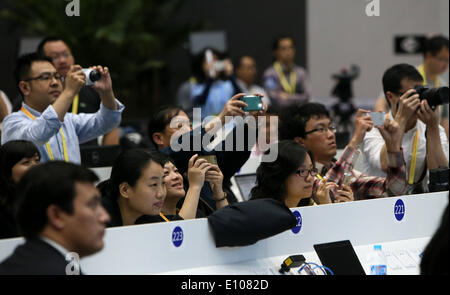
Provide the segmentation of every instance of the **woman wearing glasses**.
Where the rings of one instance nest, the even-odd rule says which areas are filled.
[[[268,198],[272,198],[284,203],[288,208],[318,204],[323,204],[332,203],[329,191],[333,191],[335,202],[339,202],[354,201],[353,193],[350,187],[344,184],[339,190],[335,182],[317,181],[316,179],[317,171],[312,153],[299,144],[292,140],[283,140],[278,143],[278,156],[276,160],[272,162],[262,162],[257,170],[257,184],[251,191],[251,199]],[[313,196],[313,189],[315,185],[318,185],[315,196]]]

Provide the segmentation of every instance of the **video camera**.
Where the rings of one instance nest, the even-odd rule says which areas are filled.
[[[338,148],[344,148],[349,139],[352,122],[352,116],[357,110],[352,101],[353,96],[352,85],[352,81],[358,77],[360,73],[360,68],[356,65],[351,65],[350,69],[344,69],[339,73],[330,76],[338,82],[333,89],[331,94],[340,100],[331,107],[335,118],[338,124],[338,130],[339,136],[336,136]]]

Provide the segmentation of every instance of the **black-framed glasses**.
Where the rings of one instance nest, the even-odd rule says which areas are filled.
[[[300,169],[296,171],[296,175],[297,174],[302,177],[307,177],[309,173],[312,177],[314,177],[318,174],[318,170],[315,168],[309,170],[307,169]]]
[[[337,132],[337,128],[333,125],[332,126],[326,127],[315,128],[315,129],[305,132],[305,135],[315,132],[322,134],[326,133],[330,130],[331,132],[335,133]]]
[[[64,77],[60,74],[57,72],[52,73],[48,72],[47,72],[40,74],[38,77],[25,79],[24,81],[30,81],[37,80],[42,81],[49,82],[54,78],[59,81],[62,82],[64,81]]]

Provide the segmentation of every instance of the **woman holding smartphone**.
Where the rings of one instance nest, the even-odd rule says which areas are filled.
[[[350,187],[344,184],[339,190],[337,184],[332,182],[327,182],[326,179],[320,180],[316,178],[317,174],[312,153],[298,143],[292,140],[283,140],[278,143],[278,156],[276,160],[272,162],[262,162],[257,170],[257,185],[251,190],[251,199],[268,198],[272,198],[280,201],[290,208],[319,204],[328,204],[333,202],[329,192],[334,191],[335,202],[353,201],[353,193]],[[312,194],[316,185],[317,187],[315,195]]]
[[[227,197],[222,188],[223,179],[223,175],[219,167],[212,163],[208,162],[206,158],[200,157],[196,154],[189,159],[187,175],[189,186],[185,186],[183,177],[171,158],[167,156],[164,157],[164,171],[166,191],[166,196],[161,213],[169,219],[173,216],[179,215],[184,219],[192,219],[206,216],[201,209],[200,211],[198,207],[207,206],[202,197],[201,191],[205,181],[209,183],[211,187],[213,198],[216,204],[216,208],[218,209],[228,205]]]

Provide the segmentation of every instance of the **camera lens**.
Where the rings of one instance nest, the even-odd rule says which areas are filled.
[[[419,99],[422,100],[426,100],[429,105],[433,110],[438,106],[444,104],[448,104],[449,102],[449,91],[448,87],[431,88],[421,87],[416,87],[416,90],[419,95]]]
[[[89,75],[90,80],[93,82],[95,82],[101,79],[101,74],[96,70],[92,70]]]

